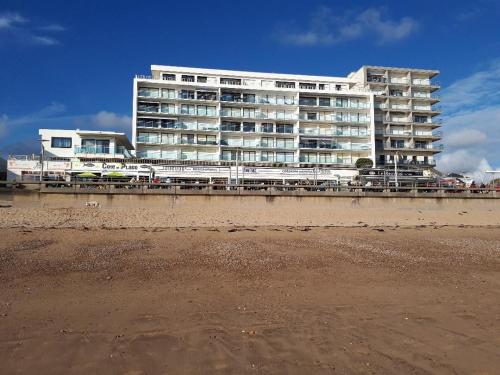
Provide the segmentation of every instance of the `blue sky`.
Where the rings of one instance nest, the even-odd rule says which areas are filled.
[[[148,74],[150,65],[157,64],[325,75],[345,75],[365,64],[439,69],[444,112],[445,152],[441,157],[440,167],[447,170],[474,170],[479,166],[500,167],[500,1],[485,0],[471,1],[300,1],[171,1],[35,1],[3,0],[0,4],[0,153],[24,153],[35,150],[38,127],[130,130],[132,80],[133,74]]]

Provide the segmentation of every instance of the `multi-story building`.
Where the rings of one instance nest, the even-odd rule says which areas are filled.
[[[436,120],[436,116],[440,114],[440,108],[434,105],[440,101],[434,92],[440,88],[436,82],[430,80],[440,73],[435,70],[428,70],[371,66],[364,66],[355,73],[351,73],[350,77],[359,81],[375,95],[375,134],[376,164],[380,166],[389,165],[394,165],[396,156],[399,165],[412,165],[435,166],[433,155],[442,150],[442,145],[436,145],[432,142],[441,139],[442,133],[436,129],[440,127],[440,120]]]
[[[166,162],[182,162],[220,164],[230,164],[238,160],[247,165],[273,166],[277,164],[291,166],[353,167],[358,158],[369,158],[378,164],[385,165],[399,155],[398,159],[409,163],[433,165],[433,153],[440,151],[431,145],[438,136],[431,131],[439,125],[432,122],[432,116],[438,113],[431,107],[437,100],[430,94],[436,87],[429,81],[438,72],[420,70],[364,67],[346,77],[334,77],[262,73],[152,65],[152,76],[137,76],[134,80],[132,143],[137,151],[136,156],[143,159],[160,159]],[[395,95],[396,89],[410,96],[405,102]],[[385,86],[374,81],[375,72],[381,72],[380,77]],[[411,84],[391,83],[404,76]],[[398,119],[400,127],[392,124]]]

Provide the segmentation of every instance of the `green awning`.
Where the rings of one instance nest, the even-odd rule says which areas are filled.
[[[108,173],[104,176],[106,177],[115,178],[125,177],[125,174],[124,174],[120,172],[113,171]]]
[[[76,175],[77,177],[88,178],[92,178],[97,177],[94,173],[88,172],[83,172],[81,173],[80,173]]]

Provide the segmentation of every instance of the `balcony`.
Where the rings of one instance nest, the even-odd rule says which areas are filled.
[[[119,146],[115,148],[107,146],[74,146],[74,153],[76,154],[99,155],[118,156],[122,157],[128,155],[130,155],[128,150],[124,146]]]
[[[383,84],[387,83],[387,78],[383,76],[373,75],[367,75],[367,82],[374,83],[378,83]]]
[[[219,132],[219,124],[204,124],[202,123],[196,124],[180,122],[174,122],[162,123],[161,120],[152,120],[142,121],[138,120],[137,125],[138,128],[155,129],[180,130],[200,131],[213,132]]]

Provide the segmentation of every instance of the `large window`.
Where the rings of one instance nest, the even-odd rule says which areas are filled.
[[[138,96],[147,97],[153,97],[157,98],[159,95],[159,90],[158,88],[154,88],[142,87],[138,89]]]
[[[269,152],[263,151],[265,152],[261,152],[261,161],[266,162],[274,162],[274,154],[273,152]]]
[[[194,99],[195,97],[195,92],[191,90],[183,90],[179,91],[179,98],[182,99]]]
[[[273,128],[274,124],[272,123],[262,123],[261,126],[261,131],[267,133],[273,133]]]
[[[110,141],[108,140],[96,139],[82,139],[82,148],[86,149],[87,154],[88,153],[93,153],[108,154],[110,151]]]
[[[182,106],[181,104],[181,114],[186,114],[195,115],[196,113],[196,107],[193,105],[187,105],[183,104]]]
[[[276,127],[276,132],[279,133],[289,133],[287,134],[293,133],[293,124],[277,124]]]
[[[294,153],[292,152],[277,152],[276,155],[276,161],[279,162],[294,162]]]
[[[52,137],[51,140],[51,147],[54,148],[71,148],[72,146],[72,139],[69,137]]]
[[[292,138],[277,138],[276,141],[276,147],[279,148],[284,148],[289,149],[294,148],[294,139]]]
[[[251,122],[243,122],[243,131],[246,132],[255,132],[255,123]]]
[[[215,116],[216,114],[216,107],[214,106],[206,106],[198,105],[197,107],[197,111],[198,115],[207,116]]]
[[[136,109],[140,112],[149,112],[151,113],[158,112],[159,106],[159,104],[157,103],[151,103],[139,102],[138,105],[138,109]]]

